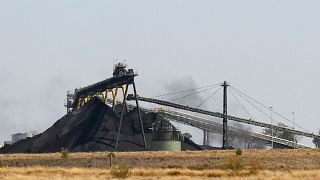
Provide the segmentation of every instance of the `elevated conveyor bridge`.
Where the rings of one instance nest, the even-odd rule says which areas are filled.
[[[216,122],[208,119],[202,118],[185,113],[180,112],[172,110],[161,108],[150,109],[150,108],[141,107],[140,109],[146,112],[152,112],[157,113],[167,120],[169,121],[173,121],[178,123],[188,125],[209,132],[222,134],[222,123]],[[232,126],[228,126],[229,130],[229,135],[234,138],[238,138],[240,134],[245,134],[251,136],[251,137],[256,139],[265,141],[270,143],[272,140],[276,144],[290,148],[300,149],[303,148],[312,148],[310,146],[279,138],[268,135],[239,128]],[[112,105],[113,101],[109,99],[108,98],[107,103]],[[133,109],[134,107],[135,106],[129,105],[128,104],[128,108]],[[123,104],[119,102],[118,102],[117,104]]]
[[[315,135],[317,134],[302,131],[286,127],[278,126],[279,125],[274,125],[251,119],[247,119],[228,115],[227,118],[229,120],[242,123],[248,124],[265,128],[273,128],[274,130],[283,131],[289,132],[294,134],[312,138],[320,138],[320,135]],[[148,98],[140,96],[137,96],[137,99],[140,101],[152,103],[165,106],[174,108],[188,111],[197,113],[211,116],[219,118],[223,118],[224,116],[222,113],[209,111],[192,107],[187,106],[171,102],[161,100],[152,98]],[[129,100],[134,100],[135,98],[134,96],[130,95],[129,94],[128,99]]]

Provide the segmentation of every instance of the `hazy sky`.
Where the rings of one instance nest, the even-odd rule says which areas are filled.
[[[145,96],[152,96],[168,92],[165,85],[190,78],[199,86],[218,83],[227,80],[234,86],[290,118],[293,110],[296,115],[296,122],[307,129],[316,132],[320,126],[320,122],[317,115],[320,104],[319,98],[320,86],[318,82],[320,62],[320,2],[315,0],[302,1],[290,0],[268,0],[262,1],[252,0],[216,1],[212,0],[204,1],[171,0],[165,1],[118,1],[86,1],[82,0],[64,1],[28,0],[29,1],[0,0],[0,142],[10,138],[10,134],[21,131],[36,130],[40,132],[51,126],[54,122],[65,114],[64,103],[66,91],[81,86],[85,86],[111,76],[113,59],[126,59],[129,65],[137,69],[140,75],[137,79],[138,91]]]

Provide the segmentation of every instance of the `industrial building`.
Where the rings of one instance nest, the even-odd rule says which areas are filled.
[[[9,141],[4,141],[4,146],[13,144],[22,140],[29,138],[31,138],[37,134],[36,132],[27,132],[23,133],[19,133],[13,134],[11,136],[11,140]]]

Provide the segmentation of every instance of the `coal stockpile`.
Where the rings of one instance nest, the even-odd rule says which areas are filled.
[[[65,148],[72,152],[84,152],[107,151],[114,151],[117,132],[119,126],[120,114],[113,111],[109,106],[105,104],[98,98],[93,98],[80,109],[68,114],[60,119],[52,126],[44,132],[34,137],[23,140],[11,145],[8,145],[0,149],[0,153],[44,153],[57,152],[61,151],[61,148]],[[141,151],[145,150],[139,120],[136,109],[132,109],[131,111],[125,114],[119,140],[118,151]],[[148,147],[151,143],[152,133],[151,131],[152,123],[162,117],[154,113],[141,112]],[[187,140],[182,143],[182,150],[201,150],[201,147],[189,140]]]

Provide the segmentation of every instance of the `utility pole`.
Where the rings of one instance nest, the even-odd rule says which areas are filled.
[[[291,128],[295,129],[295,112],[292,112],[292,117],[293,115],[292,119],[293,117],[293,121],[292,124],[293,122],[293,127]],[[293,141],[296,141],[295,134],[293,134]],[[294,149],[295,149],[295,148],[294,147]]]
[[[224,88],[223,95],[223,149],[227,149],[228,147],[228,135],[227,118],[227,114],[228,116],[227,109],[227,87],[230,85],[226,82],[228,81],[224,81],[223,85],[222,83],[223,90]]]
[[[295,129],[295,112],[292,112],[293,120],[293,129]]]
[[[272,141],[272,150],[274,147],[274,133],[273,120],[273,107],[270,107],[270,111],[271,115],[270,118],[271,116],[271,123],[272,127],[271,131]]]

